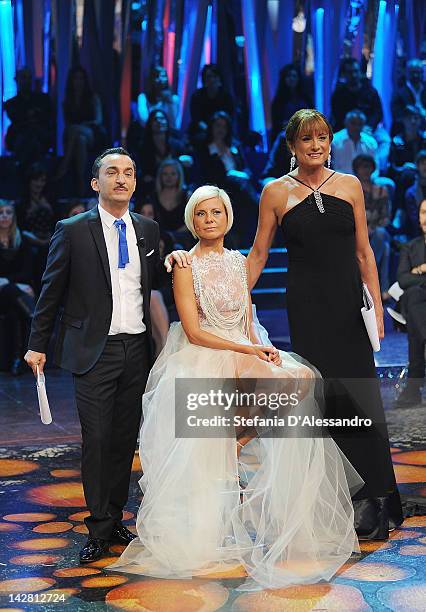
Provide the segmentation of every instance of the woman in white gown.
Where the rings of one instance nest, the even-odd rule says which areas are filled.
[[[362,486],[362,481],[329,437],[280,437],[258,427],[257,435],[241,435],[237,443],[235,436],[186,438],[175,436],[175,421],[184,418],[184,407],[175,405],[175,380],[181,378],[255,379],[288,394],[299,391],[300,406],[290,410],[314,413],[317,409],[313,389],[320,380],[318,372],[304,364],[297,355],[281,352],[271,346],[266,331],[253,316],[247,284],[245,258],[238,252],[224,249],[223,240],[233,221],[232,207],[228,195],[218,187],[205,186],[195,190],[186,207],[185,223],[199,241],[193,250],[192,267],[174,269],[174,296],[181,323],[172,323],[166,344],[151,371],[143,400],[143,422],[140,438],[140,456],[144,474],[140,483],[144,495],[137,517],[137,538],[126,548],[119,560],[107,569],[166,578],[185,578],[205,575],[242,565],[250,578],[242,588],[275,588],[330,579],[351,554],[360,550],[354,529],[350,489]]]

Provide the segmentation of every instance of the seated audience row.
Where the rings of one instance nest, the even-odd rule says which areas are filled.
[[[13,375],[19,375],[27,368],[23,358],[27,343],[30,325],[35,305],[34,274],[34,255],[31,243],[20,231],[17,225],[17,219],[15,207],[8,201],[0,200],[0,323],[2,327],[3,340],[7,339],[10,346],[10,358],[9,369]],[[1,347],[2,353],[6,347]]]

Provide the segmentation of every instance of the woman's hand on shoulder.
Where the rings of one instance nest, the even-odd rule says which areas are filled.
[[[164,262],[167,272],[171,272],[175,268],[185,268],[191,265],[192,261],[192,253],[184,250],[175,250],[165,256]]]

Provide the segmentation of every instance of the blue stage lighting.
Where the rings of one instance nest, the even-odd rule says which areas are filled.
[[[257,38],[255,11],[255,3],[251,0],[243,0],[242,5],[243,28],[246,45],[244,46],[248,84],[249,111],[250,119],[250,128],[260,133],[262,137],[263,145],[263,149],[267,151],[267,140],[265,116],[264,108],[258,43]]]
[[[383,82],[384,72],[384,58],[385,50],[384,45],[386,33],[385,31],[386,11],[387,2],[384,0],[379,1],[379,7],[375,40],[374,51],[373,85],[381,92],[384,84]]]
[[[42,89],[44,93],[48,92],[49,85],[50,59],[50,37],[51,15],[51,11],[50,2],[45,2],[45,9],[43,29],[43,82]]]
[[[207,9],[207,13],[205,30],[204,34],[203,49],[199,69],[199,76],[198,80],[197,87],[202,87],[201,72],[201,68],[206,64],[213,63],[212,56],[212,42],[211,38],[212,22],[212,7],[210,4]]]
[[[16,95],[15,66],[15,56],[14,33],[12,8],[10,0],[0,0],[0,52],[2,57],[3,91],[3,101],[4,101]]]
[[[12,8],[10,0],[0,0],[0,51],[1,59],[0,64],[2,73],[1,77],[3,86],[1,91],[2,97],[2,103],[16,95],[15,66],[15,55],[14,36]],[[1,121],[0,146],[0,154],[3,154],[3,139],[10,122],[4,113]]]
[[[315,64],[315,103],[316,107],[319,111],[324,112],[324,78],[325,80],[324,68],[324,8],[318,8],[315,12],[315,29],[316,33],[315,40],[314,58]]]
[[[23,0],[16,0],[14,5],[15,15],[15,20],[17,25],[16,32],[16,45],[17,53],[16,58],[18,67],[24,67],[27,63],[26,59],[25,44],[24,28],[23,5]]]

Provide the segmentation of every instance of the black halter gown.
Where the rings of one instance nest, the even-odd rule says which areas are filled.
[[[362,306],[362,283],[355,252],[355,223],[353,209],[350,203],[335,196],[321,193],[325,213],[321,213],[312,193],[283,216],[281,224],[288,253],[288,266],[287,305],[292,349],[318,368],[325,381],[325,417],[338,418],[358,416],[372,419],[374,427],[361,429],[330,429],[331,435],[365,482],[364,487],[355,495],[354,500],[363,500],[358,504],[360,522],[372,523],[371,514],[376,512],[379,522],[389,513],[390,526],[398,525],[403,521],[400,497],[396,486],[382,401],[371,347],[360,310]],[[361,525],[360,531],[369,531],[370,527]],[[354,502],[356,523],[357,519],[357,504]]]

